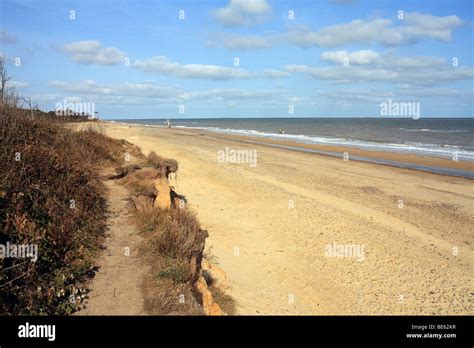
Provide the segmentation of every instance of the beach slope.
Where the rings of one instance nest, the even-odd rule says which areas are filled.
[[[197,213],[203,227],[208,230],[207,253],[226,272],[229,285],[228,293],[236,300],[238,314],[469,314],[474,314],[472,306],[474,253],[472,227],[474,223],[474,191],[472,180],[324,156],[247,143],[231,138],[195,130],[170,129],[107,123],[107,136],[125,139],[139,146],[146,155],[151,151],[179,160],[180,172],[174,184],[178,191],[185,194],[191,208]],[[218,152],[228,149],[257,151],[257,161],[255,167],[249,163],[218,163]]]

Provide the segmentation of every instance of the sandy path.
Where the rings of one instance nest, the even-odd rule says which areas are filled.
[[[152,151],[179,160],[177,188],[179,193],[185,194],[210,236],[206,243],[207,248],[227,274],[231,284],[230,293],[237,302],[237,313],[244,314],[431,314],[472,313],[473,236],[471,229],[474,222],[474,188],[469,180],[331,158],[242,143],[203,133],[185,131],[108,125],[107,135],[126,139],[140,146],[145,153]],[[227,146],[236,149],[258,149],[258,165],[217,163],[216,153]],[[364,259],[361,263],[354,258],[333,258],[325,256],[325,246],[332,243],[365,245]],[[400,198],[404,205],[399,209]]]
[[[142,240],[134,226],[128,220],[129,216],[126,199],[129,191],[111,179],[104,183],[108,189],[108,202],[110,213],[108,220],[108,235],[105,243],[106,249],[98,262],[100,268],[94,279],[86,308],[77,313],[81,315],[144,315],[143,300],[141,289],[142,280],[146,272],[146,267],[139,261],[138,248]]]

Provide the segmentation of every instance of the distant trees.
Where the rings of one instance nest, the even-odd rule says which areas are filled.
[[[5,64],[5,60],[4,56],[0,56],[0,71],[1,75],[0,96],[0,103],[2,103],[6,102],[6,99],[9,94],[10,91],[11,93],[11,87],[10,89],[7,85],[8,83],[11,79],[8,75]]]
[[[32,99],[29,97],[20,96],[17,92],[8,73],[5,62],[5,57],[0,55],[0,107],[10,108],[25,109],[29,111],[29,117],[32,118],[36,114],[53,118],[61,118],[65,121],[70,122],[94,120],[97,120],[97,114],[94,103],[75,103],[70,104],[66,102],[57,104],[56,110],[48,112],[41,112],[36,104],[34,106]],[[84,111],[74,111],[74,106],[78,106],[80,110],[86,110]]]

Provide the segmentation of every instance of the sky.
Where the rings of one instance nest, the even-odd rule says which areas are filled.
[[[380,104],[389,101],[419,103],[421,117],[473,117],[474,77],[473,0],[406,1],[380,0],[227,0],[163,1],[119,0],[45,1],[2,0],[0,4],[0,54],[4,57],[11,80],[8,84],[44,110],[53,110],[65,105],[93,105],[101,119],[267,117],[380,117]]]

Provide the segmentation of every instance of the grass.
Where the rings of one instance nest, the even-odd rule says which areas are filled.
[[[8,258],[0,259],[0,315],[16,315],[67,314],[73,312],[78,304],[69,300],[87,292],[85,281],[95,273],[94,259],[103,242],[107,207],[104,187],[98,178],[100,168],[110,165],[117,165],[123,162],[124,145],[91,128],[78,132],[73,132],[52,116],[36,110],[33,117],[29,111],[1,104],[0,125],[0,240],[0,244],[37,244],[39,257],[37,262],[27,262],[23,259]]]
[[[134,210],[134,220],[145,239],[143,250],[148,262],[151,266],[151,274],[144,280],[143,291],[145,298],[145,306],[148,313],[154,315],[202,315],[203,311],[199,297],[195,294],[193,286],[200,274],[201,264],[207,231],[202,230],[194,213],[186,208],[172,207],[166,211],[153,207],[152,203],[156,193],[153,185],[153,181],[164,166],[176,171],[178,166],[176,161],[165,159],[152,153],[140,166],[149,166],[138,170],[128,171],[122,182],[131,192],[134,201],[149,200],[147,204],[135,204],[139,208]]]
[[[190,281],[191,281],[192,273],[188,264],[182,261],[174,259],[165,259],[167,261],[160,269],[156,275],[157,279],[167,278],[172,280],[176,284],[185,284]]]

